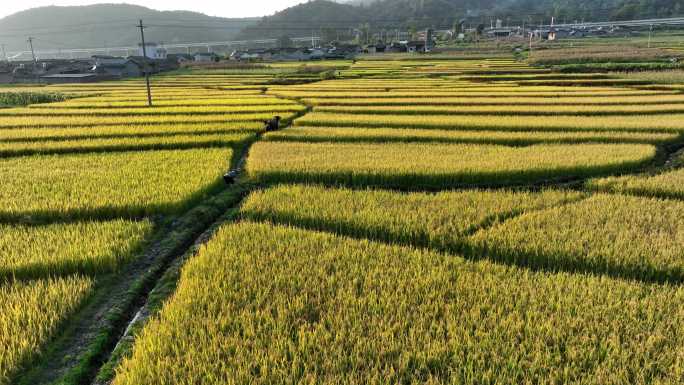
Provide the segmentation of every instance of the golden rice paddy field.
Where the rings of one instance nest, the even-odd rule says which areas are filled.
[[[0,220],[0,385],[24,384],[50,354],[62,354],[59,340],[83,307],[106,288],[105,279],[120,275],[189,210],[227,190],[220,176],[247,154],[237,185],[246,195],[189,255],[149,298],[156,305],[144,308],[119,347],[99,347],[106,364],[75,357],[85,371],[62,377],[61,384],[110,383],[114,385],[288,383],[335,384],[677,384],[684,383],[684,219],[684,154],[684,94],[675,87],[655,87],[611,74],[557,74],[506,58],[381,57],[353,62],[323,62],[338,78],[318,81],[291,62],[253,70],[200,70],[152,78],[155,107],[148,107],[140,79],[97,84],[30,87],[35,93],[47,90],[68,95],[68,100],[0,110]],[[280,114],[286,128],[263,134],[263,121]],[[286,75],[292,84],[273,81]]]
[[[264,95],[261,88],[248,89],[247,85],[263,84],[272,77],[184,76],[154,79],[153,84],[154,107],[146,108],[146,94],[140,80],[109,83],[4,89],[0,92],[58,92],[70,97],[67,101],[0,109],[0,177],[3,181],[0,218],[0,385],[20,382],[20,372],[30,369],[90,298],[107,289],[103,285],[143,253],[152,238],[161,231],[163,224],[222,189],[222,174],[236,163],[237,158],[263,128],[263,121],[276,115],[291,119],[307,107],[294,101]]]

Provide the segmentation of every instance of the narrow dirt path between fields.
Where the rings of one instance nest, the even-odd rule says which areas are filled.
[[[242,193],[239,199],[233,201],[230,207],[224,207],[223,213],[202,229],[201,233],[188,245],[169,259],[154,281],[153,286],[139,297],[136,307],[128,312],[126,319],[125,327],[120,327],[117,339],[103,355],[103,359],[87,379],[87,383],[98,385],[110,384],[113,379],[116,368],[123,358],[131,353],[137,333],[140,332],[151,316],[160,310],[165,300],[171,296],[175,290],[184,263],[195,255],[204,244],[210,240],[217,229],[226,222],[232,220],[237,209],[250,190],[249,181],[245,178],[244,170],[251,145],[259,141],[264,132],[259,132],[255,141],[245,147],[232,169],[237,175],[234,184]],[[305,110],[298,112],[291,118],[283,122],[281,129],[286,129],[298,118],[312,110],[308,105]]]
[[[250,189],[249,184],[242,176],[249,149],[262,136],[260,131],[254,140],[246,145],[231,161],[231,168],[239,174],[234,184],[211,196],[170,223],[157,230],[155,238],[151,240],[144,253],[118,273],[100,279],[95,292],[78,312],[65,321],[62,331],[33,363],[29,369],[16,375],[11,383],[18,385],[49,385],[102,384],[110,382],[115,368],[122,356],[131,351],[135,333],[172,293],[184,261],[191,257],[202,245],[208,241],[219,226],[230,219],[231,208],[237,208]],[[283,123],[282,128],[287,128],[293,120],[308,113],[312,108],[308,107]]]

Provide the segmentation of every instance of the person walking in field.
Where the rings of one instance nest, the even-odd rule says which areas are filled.
[[[279,123],[281,119],[281,117],[279,116],[275,116],[274,118],[270,120],[264,121],[265,125],[265,131],[277,131],[279,128]]]

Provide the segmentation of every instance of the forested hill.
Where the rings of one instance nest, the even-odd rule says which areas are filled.
[[[245,27],[253,24],[260,19],[231,19],[212,17],[199,13],[183,11],[159,11],[139,6],[124,4],[104,4],[85,6],[53,6],[30,9],[0,19],[0,41],[8,51],[27,50],[27,36],[34,36],[36,49],[79,48],[133,46],[140,41],[140,32],[135,26],[140,18],[146,23],[151,25],[146,31],[146,38],[150,41],[162,41],[166,43],[187,42],[224,41],[234,38]]]
[[[340,0],[336,2],[325,0],[314,0],[287,9],[272,16],[263,18],[258,24],[243,31],[240,37],[270,37],[295,36],[310,34],[312,30],[334,29],[342,30],[368,23],[374,28],[382,27],[389,28],[425,27],[446,28],[451,27],[455,21],[466,17],[472,22],[482,22],[488,25],[492,18],[500,18],[512,23],[521,21],[538,23],[542,21],[549,22],[553,15],[559,21],[597,21],[680,16],[684,16],[684,0],[374,0]]]

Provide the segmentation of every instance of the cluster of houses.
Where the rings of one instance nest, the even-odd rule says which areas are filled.
[[[146,70],[151,73],[156,73],[176,69],[180,66],[174,59],[152,59],[139,56],[120,57],[96,55],[86,59],[48,59],[33,61],[13,61],[0,64],[0,83],[82,83],[142,76]]]
[[[265,49],[237,50],[232,52],[229,57],[230,60],[251,61],[304,61],[330,59],[350,59],[363,52],[362,47],[357,45],[348,45],[337,44],[326,47],[312,47],[314,48],[300,47],[273,48]]]
[[[430,52],[434,46],[434,42],[427,40],[416,40],[414,41],[402,41],[390,43],[379,41],[374,44],[361,45],[351,44],[332,44],[326,47],[302,48],[280,48],[258,49],[237,50],[231,53],[229,57],[230,60],[248,61],[304,61],[330,59],[353,59],[358,55],[363,53],[367,54],[386,53],[417,53]]]
[[[146,72],[152,74],[177,69],[182,65],[193,62],[198,63],[216,62],[222,60],[251,61],[308,61],[330,59],[352,59],[363,53],[369,54],[399,52],[415,53],[429,52],[435,44],[429,32],[422,40],[387,43],[380,41],[375,44],[362,45],[333,43],[325,47],[301,48],[291,47],[281,48],[237,50],[226,57],[213,52],[183,53],[170,53],[161,45],[154,43],[146,43],[144,47],[139,45],[139,54],[123,57],[104,55],[95,55],[85,59],[46,59],[4,62],[0,62],[0,83],[83,83],[143,76]]]
[[[124,57],[105,55],[94,55],[89,58],[75,59],[45,59],[17,61],[0,61],[0,84],[7,83],[83,83],[143,76],[147,72],[153,74],[178,69],[184,62],[202,62],[219,60],[219,56],[213,53],[177,54],[169,54],[165,48],[155,43],[146,43],[144,51],[140,45],[138,54]]]
[[[532,29],[525,29],[521,27],[504,27],[501,20],[497,20],[496,26],[486,30],[486,34],[490,37],[495,38],[504,38],[516,36],[523,37],[531,36],[538,39],[552,41],[560,39],[573,38],[598,37],[619,34],[628,35],[636,32],[616,26],[608,28],[599,26],[597,27],[587,27],[582,25],[557,27],[548,27]]]

